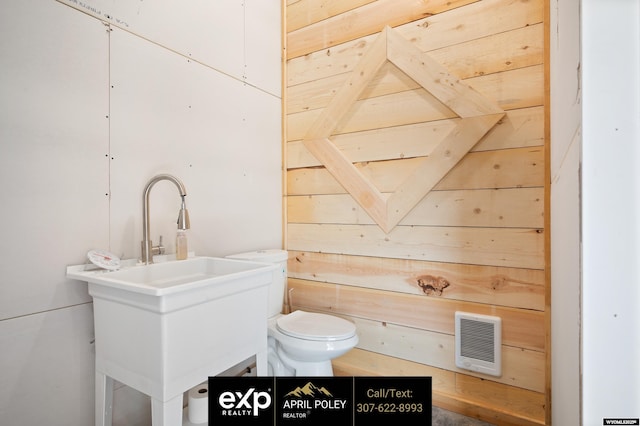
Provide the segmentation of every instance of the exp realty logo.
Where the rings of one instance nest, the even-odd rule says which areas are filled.
[[[209,424],[218,424],[227,426],[242,425],[253,425],[270,426],[274,425],[274,378],[264,377],[209,377],[208,385],[209,393],[208,401],[209,411]]]
[[[298,377],[284,378],[280,377],[276,381],[276,425],[292,424],[309,426],[314,425],[321,425],[325,426],[331,422],[344,426],[353,425],[352,405],[353,383],[352,379],[348,377]]]

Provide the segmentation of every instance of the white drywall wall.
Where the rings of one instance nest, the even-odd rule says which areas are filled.
[[[640,417],[640,141],[640,3],[634,0],[582,0],[583,115],[583,183],[582,187],[583,285],[583,425],[603,425],[603,418]]]
[[[581,277],[580,268],[580,190],[581,130],[580,34],[580,0],[551,0],[550,7],[549,37],[550,41],[550,154],[551,258],[551,402],[552,425],[579,425],[581,416],[580,361],[580,322]]]
[[[187,186],[192,225],[189,248],[199,254],[216,255],[282,245],[282,189],[280,95],[280,2],[225,0],[198,11],[203,2],[135,2],[151,21],[142,21],[136,31],[120,14],[111,27],[97,14],[98,1],[27,0],[3,4],[0,21],[0,199],[4,200],[0,220],[5,226],[0,256],[0,424],[85,426],[93,422],[93,308],[84,283],[65,279],[65,266],[84,262],[87,249],[107,248],[127,257],[138,257],[141,234],[143,185],[157,172],[175,173]],[[152,190],[152,237],[163,233],[168,250],[173,251],[178,200],[174,186],[160,183]],[[114,398],[116,425],[148,424],[150,408],[127,388],[119,388]],[[260,34],[247,34],[245,25],[262,13],[274,20],[261,23]],[[212,15],[197,13],[216,9]],[[116,2],[130,7],[134,2]]]

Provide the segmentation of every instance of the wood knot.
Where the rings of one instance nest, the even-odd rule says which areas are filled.
[[[491,284],[491,288],[496,291],[506,287],[507,283],[507,278],[503,276],[495,276],[492,281]]]
[[[417,278],[417,283],[418,285],[426,295],[431,295],[440,296],[443,294],[443,290],[450,286],[450,283],[443,277],[437,277],[430,275],[423,275]]]

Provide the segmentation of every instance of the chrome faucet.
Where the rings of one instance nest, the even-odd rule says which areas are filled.
[[[190,228],[190,224],[188,211],[185,206],[186,189],[181,181],[177,178],[168,174],[161,174],[152,178],[146,185],[143,194],[143,239],[141,243],[141,261],[147,264],[153,263],[153,255],[165,253],[162,244],[162,238],[160,235],[160,244],[154,247],[150,238],[149,207],[149,195],[152,187],[158,182],[162,180],[168,180],[174,183],[178,189],[181,199],[181,207],[177,221],[178,229],[186,230]]]

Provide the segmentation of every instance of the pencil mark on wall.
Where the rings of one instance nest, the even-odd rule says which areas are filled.
[[[63,2],[86,12],[101,19],[109,21],[118,25],[122,27],[129,27],[129,24],[125,21],[113,15],[107,11],[103,11],[102,9],[91,4],[89,2],[77,0],[61,0]]]

